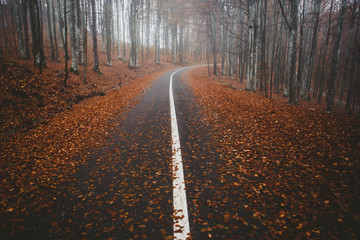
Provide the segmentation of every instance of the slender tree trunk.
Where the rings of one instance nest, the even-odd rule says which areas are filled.
[[[350,26],[350,33],[348,38],[346,54],[346,60],[342,75],[341,86],[340,95],[338,105],[341,105],[345,88],[345,83],[348,78],[348,68],[350,56],[350,48],[353,36],[355,22],[357,5],[358,1],[356,0],[355,0],[353,5],[352,8],[352,14]]]
[[[255,48],[256,46],[256,30],[257,26],[256,17],[255,0],[249,0],[247,3],[247,11],[249,24],[248,29],[248,60],[247,81],[247,90],[250,91],[255,92],[256,90],[256,67],[255,56],[254,52],[256,52]]]
[[[357,75],[359,60],[355,61],[355,60],[353,60],[351,66],[351,74],[348,87],[348,90],[346,102],[346,108],[350,109],[351,105],[351,101],[356,92],[354,88],[355,83],[356,79],[355,78]],[[358,36],[360,23],[360,18],[358,15],[357,20],[357,24],[355,34],[355,36]],[[352,58],[354,59],[354,57]]]
[[[76,13],[77,15],[76,9],[75,0],[67,0],[70,8],[70,17],[69,22],[70,26],[70,31],[71,51],[71,57],[72,61],[70,71],[73,72],[78,75],[79,73],[79,67],[78,69],[79,61],[79,47],[77,38],[77,34],[76,27],[77,29],[76,22]]]
[[[52,8],[49,0],[46,0],[47,6],[47,12],[48,30],[49,38],[50,42],[51,54],[51,58],[52,60],[56,60],[55,55],[55,49],[54,44],[53,31],[52,26],[53,28],[52,19],[52,12],[51,14]]]
[[[23,18],[24,34],[25,53],[25,59],[30,59],[30,50],[29,39],[28,22],[28,1],[22,1]]]
[[[175,24],[177,23],[173,24],[172,29],[171,27],[172,39],[172,57],[174,64],[177,64],[177,24]]]
[[[84,61],[83,56],[83,36],[81,32],[82,28],[82,18],[81,20],[82,12],[81,7],[80,0],[75,0],[76,19],[76,24],[75,26],[77,43],[78,47],[78,64],[83,64]]]
[[[224,22],[221,26],[221,75],[225,75],[226,71],[225,70],[225,63],[226,51],[227,43],[226,45],[227,40],[226,27],[224,26],[225,24],[225,19]]]
[[[267,70],[266,65],[267,67],[266,60],[266,28],[267,20],[266,22],[267,16],[267,1],[263,1],[262,5],[262,9],[261,13],[260,13],[262,17],[261,30],[261,65],[262,71],[261,69],[263,82],[264,86],[265,96],[267,99],[268,95]]]
[[[23,28],[21,18],[21,7],[20,2],[15,2],[14,6],[16,22],[17,30],[17,38],[19,47],[20,57],[20,58],[25,59],[26,59],[25,45],[24,43],[23,32]]]
[[[321,0],[315,0],[314,5],[314,10],[313,19],[314,17],[313,25],[312,38],[310,55],[307,78],[306,87],[305,99],[310,99],[310,91],[314,66],[314,62],[315,58],[318,39],[319,17],[320,15]]]
[[[39,69],[41,73],[43,68],[41,67],[46,66],[42,44],[42,38],[40,22],[40,13],[37,0],[29,0],[29,5],[31,25],[33,48],[33,62],[35,66],[39,66]]]
[[[117,16],[117,25],[118,47],[118,59],[122,59],[121,40],[121,13],[120,15],[121,11],[121,1],[124,1],[122,0],[118,0],[116,1],[117,7],[117,11],[118,9]]]
[[[305,0],[303,0],[303,4],[302,13],[300,19],[300,33],[299,42],[300,40],[299,47],[298,66],[296,90],[295,103],[298,104],[299,104],[300,98],[300,91],[302,83],[303,69],[304,71],[305,53],[304,45],[305,43],[304,38],[304,34],[305,14],[305,7],[306,5]]]
[[[338,22],[337,31],[334,44],[333,56],[333,60],[332,62],[330,75],[328,83],[327,100],[328,98],[327,111],[331,113],[333,106],[334,99],[335,83],[335,79],[337,71],[338,63],[340,52],[340,46],[343,27],[343,23],[346,10],[347,0],[342,0],[341,2],[341,6],[338,18]]]
[[[323,96],[323,92],[325,84],[326,75],[328,62],[330,61],[330,57],[327,59],[326,59],[330,36],[332,21],[332,17],[334,2],[334,0],[331,0],[331,2],[328,24],[327,28],[328,28],[326,36],[324,51],[324,55],[319,57],[323,58],[322,59],[321,64],[321,70],[319,80],[319,87],[318,98],[318,102],[320,105]]]
[[[64,84],[67,85],[68,75],[69,75],[68,68],[68,57],[69,59],[68,52],[68,48],[67,31],[68,33],[67,26],[67,7],[66,0],[64,2],[64,24],[65,28],[64,35],[64,41],[65,59],[65,73]],[[60,5],[59,6],[60,8]]]
[[[137,14],[138,0],[131,0],[130,5],[129,23],[129,27],[130,33],[129,31],[130,39],[130,43],[131,41],[130,48],[129,67],[132,68],[137,68],[138,66],[138,60],[137,35]]]
[[[184,31],[182,26],[180,26],[179,41],[179,52],[180,62],[182,65],[184,58],[184,38],[183,40],[184,36]]]
[[[288,81],[287,79],[288,85],[288,103],[291,104],[296,104],[295,79],[296,79],[297,47],[297,40],[298,18],[298,0],[291,0],[290,3],[290,16],[291,16],[289,25],[289,45],[288,64],[287,68],[288,76]]]
[[[64,21],[62,17],[61,8],[62,10],[60,0],[58,0],[58,16],[59,22],[60,34],[63,47],[64,49]]]
[[[210,40],[211,49],[213,56],[213,62],[214,60],[213,67],[213,71],[214,75],[217,75],[217,41],[216,30],[217,32],[216,25],[216,13],[214,9],[212,9],[209,14],[209,22]]]
[[[123,58],[122,58],[125,62],[126,60],[126,46],[125,37],[126,31],[125,16],[125,5],[124,0],[122,2],[122,12],[123,32],[122,30],[123,34]]]
[[[15,27],[16,29],[17,27],[15,23],[14,15],[17,15],[13,13],[15,12],[15,10],[13,6],[13,2],[10,2],[11,22],[12,20],[12,32],[14,43],[15,51],[17,60],[19,63],[19,57],[17,44],[16,39]]]
[[[88,42],[87,37],[88,33],[87,29],[88,15],[88,1],[84,0],[82,3],[84,12],[83,13],[82,29],[83,35],[83,42],[84,50],[83,54],[84,58],[84,69],[83,67],[84,74],[83,72],[84,79],[84,83],[87,84],[87,71],[88,65],[87,48]]]
[[[163,1],[161,0],[157,0],[157,17],[156,21],[155,36],[155,62],[158,64],[160,64],[160,35],[161,19],[161,15],[162,5]]]
[[[113,65],[111,63],[111,45],[112,41],[111,36],[111,27],[112,9],[112,0],[106,0],[105,5],[105,16],[106,34],[106,42],[107,60],[107,65],[109,66]]]
[[[144,3],[142,0],[141,5],[141,11],[143,14],[141,24],[141,61],[144,62],[144,18],[145,20],[144,13]]]
[[[51,6],[52,8],[52,17],[53,29],[55,49],[55,60],[58,61],[59,61],[59,57],[58,46],[56,30],[56,26],[55,9],[55,2],[52,2]]]
[[[100,73],[99,63],[98,52],[97,33],[97,24],[96,9],[95,0],[91,0],[92,10],[92,30],[93,46],[94,58],[94,62],[93,71]]]
[[[150,16],[151,4],[150,0],[146,0],[146,56],[149,56],[150,52]]]

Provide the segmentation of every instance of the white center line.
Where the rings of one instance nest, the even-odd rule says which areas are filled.
[[[190,236],[190,230],[188,216],[187,200],[186,195],[185,185],[181,152],[179,135],[174,101],[173,94],[172,85],[173,79],[173,75],[179,71],[184,70],[182,69],[176,71],[171,75],[170,80],[169,94],[170,100],[170,106],[172,141],[172,160],[173,182],[173,207],[174,223],[173,227],[174,233],[174,238],[184,240]]]

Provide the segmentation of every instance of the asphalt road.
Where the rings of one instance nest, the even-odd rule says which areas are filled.
[[[53,191],[54,203],[50,206],[45,206],[43,210],[25,217],[23,231],[16,231],[11,239],[157,239],[169,239],[185,235],[177,234],[185,230],[178,220],[184,215],[173,207],[173,144],[170,113],[169,86],[172,70],[153,83],[137,105],[133,108],[125,119],[120,117],[113,120],[116,126],[108,135],[106,144],[93,151],[86,160],[86,164],[79,169],[62,188]],[[254,231],[253,225],[262,226],[256,222],[250,222],[246,224],[239,224],[239,219],[229,218],[230,214],[247,217],[243,207],[245,203],[233,198],[241,193],[241,187],[227,186],[222,183],[222,153],[216,147],[216,141],[212,137],[212,127],[200,121],[200,114],[191,91],[181,78],[186,70],[180,70],[173,75],[173,95],[180,141],[187,203],[189,230],[193,239],[237,239],[255,237],[262,231],[261,226]],[[244,236],[245,231],[248,235]]]

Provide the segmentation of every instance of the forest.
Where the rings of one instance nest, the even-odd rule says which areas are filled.
[[[282,239],[360,239],[360,120],[360,0],[0,0],[0,239]]]
[[[326,101],[328,113],[333,110],[334,103],[343,106],[351,112],[359,112],[360,93],[360,83],[358,71],[360,54],[359,39],[359,4],[357,0],[328,1],[314,0],[265,1],[261,0],[242,1],[226,0],[202,1],[180,0],[176,1],[158,0],[71,0],[67,1],[57,0],[1,0],[1,24],[0,57],[15,60],[31,60],[41,71],[51,61],[62,62],[65,72],[64,83],[66,83],[69,73],[81,75],[85,81],[89,69],[101,73],[98,54],[106,54],[106,65],[112,66],[112,56],[128,62],[129,68],[137,68],[149,54],[157,64],[162,64],[161,53],[176,64],[183,64],[187,61],[212,64],[210,73],[225,75],[246,83],[246,90],[260,93],[268,98],[272,98],[273,92],[285,95],[289,104],[298,104],[301,100],[319,102]]]

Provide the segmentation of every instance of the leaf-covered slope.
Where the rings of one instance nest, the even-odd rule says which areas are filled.
[[[79,90],[72,87],[67,87],[62,84],[63,78],[62,71],[55,71],[42,75],[36,73],[26,66],[4,60],[0,60],[0,80],[1,84],[0,91],[0,102],[1,106],[0,113],[0,135],[8,135],[23,129],[27,130],[33,127],[38,123],[47,121],[55,114],[71,107],[75,103],[79,101]],[[84,96],[96,91],[95,86],[89,85],[82,89]]]

